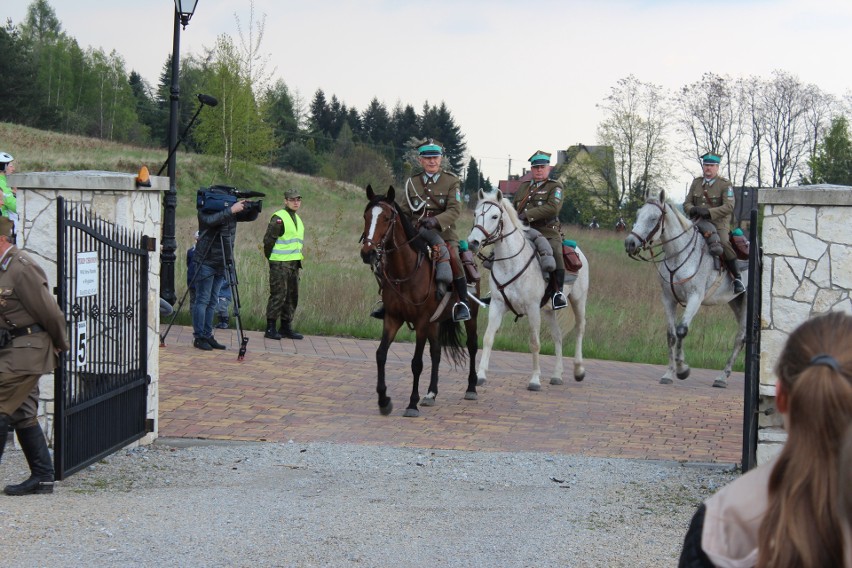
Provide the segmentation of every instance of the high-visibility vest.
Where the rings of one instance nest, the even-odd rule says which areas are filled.
[[[286,210],[282,210],[276,211],[274,215],[282,219],[285,229],[283,233],[276,241],[269,258],[270,261],[289,261],[302,260],[304,257],[302,252],[304,240],[304,226],[298,215],[291,216]]]

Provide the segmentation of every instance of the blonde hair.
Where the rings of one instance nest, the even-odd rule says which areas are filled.
[[[838,466],[841,441],[845,431],[852,422],[852,316],[836,311],[805,322],[790,335],[775,368],[775,373],[788,397],[788,439],[770,475],[768,490],[769,504],[759,531],[757,567],[792,567],[818,568],[826,566],[841,566],[843,562],[843,541],[840,529],[840,516]]]

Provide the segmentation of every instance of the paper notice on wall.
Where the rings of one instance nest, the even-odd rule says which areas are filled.
[[[79,252],[76,256],[77,262],[76,297],[94,296],[98,294],[99,270],[98,272],[98,254],[96,250],[89,252]]]

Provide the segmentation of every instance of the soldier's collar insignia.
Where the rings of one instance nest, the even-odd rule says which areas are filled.
[[[2,263],[0,263],[0,269],[4,270],[5,271],[14,257],[11,255],[7,255],[2,261]]]

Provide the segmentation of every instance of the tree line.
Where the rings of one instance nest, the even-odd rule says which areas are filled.
[[[618,81],[598,108],[604,113],[597,134],[598,143],[607,148],[608,152],[600,152],[572,174],[566,182],[566,195],[574,204],[565,214],[580,223],[594,216],[608,225],[621,216],[629,218],[646,199],[671,185],[673,163],[694,163],[696,175],[700,172],[699,156],[712,151],[723,157],[721,174],[738,187],[786,187],[791,185],[826,184],[852,185],[852,141],[849,130],[849,117],[852,112],[852,93],[839,98],[784,71],[775,70],[769,78],[756,77],[738,78],[710,73],[674,92],[668,92],[660,86],[642,81],[632,75]],[[677,143],[677,151],[671,151],[671,142]]]
[[[445,168],[461,175],[467,150],[464,134],[445,103],[423,105],[418,113],[412,105],[399,102],[391,110],[376,97],[361,111],[318,88],[309,105],[281,79],[272,82],[268,59],[261,52],[266,17],[256,18],[252,7],[247,26],[241,26],[237,15],[238,38],[222,33],[202,55],[190,54],[182,56],[178,81],[180,92],[179,133],[187,132],[181,143],[188,150],[219,156],[223,175],[230,176],[244,163],[268,165],[360,184],[389,184],[406,177],[416,164],[416,147],[431,137],[445,146]],[[96,48],[83,49],[64,30],[48,0],[34,0],[28,7],[24,21],[16,25],[9,19],[0,33],[0,73],[8,79],[0,84],[0,119],[38,128],[142,145],[167,147],[171,88],[171,55],[165,60],[155,88],[134,71],[128,73],[122,55]],[[197,92],[213,95],[219,104],[201,111],[193,129],[185,130],[199,107],[194,98]]]

